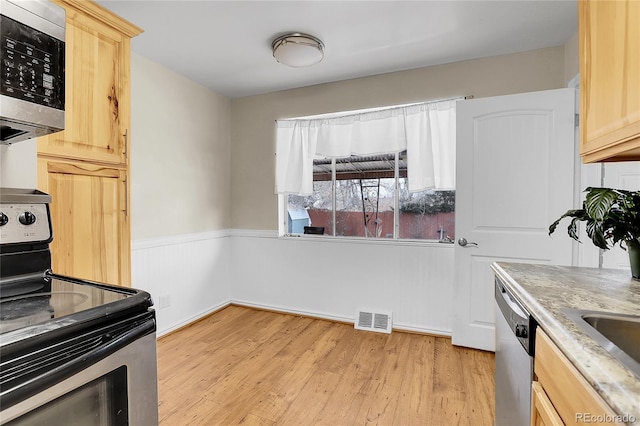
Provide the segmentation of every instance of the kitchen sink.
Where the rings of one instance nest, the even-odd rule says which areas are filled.
[[[634,372],[636,376],[640,377],[640,316],[598,311],[565,309],[564,312],[568,316],[584,331],[592,337],[599,344],[618,360]]]

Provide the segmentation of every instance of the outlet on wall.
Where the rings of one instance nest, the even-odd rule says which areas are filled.
[[[161,309],[169,307],[171,304],[171,299],[170,295],[166,294],[164,295],[160,295],[158,299],[158,308]]]

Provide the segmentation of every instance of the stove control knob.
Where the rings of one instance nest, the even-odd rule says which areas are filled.
[[[0,226],[3,226],[7,224],[9,220],[7,215],[3,212],[0,212]]]
[[[35,223],[36,221],[36,216],[32,212],[26,211],[25,211],[18,218],[20,223],[24,225],[31,225]]]

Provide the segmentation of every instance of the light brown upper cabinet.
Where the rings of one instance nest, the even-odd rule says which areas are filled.
[[[51,156],[127,165],[128,138],[130,123],[130,38],[142,32],[140,28],[116,16],[93,2],[72,0],[53,0],[65,8],[67,16],[66,51],[65,130],[38,139],[38,153]]]
[[[617,161],[640,160],[640,1],[634,0],[609,1],[595,0],[578,0],[579,20],[580,96],[581,155],[585,163],[605,161]]]

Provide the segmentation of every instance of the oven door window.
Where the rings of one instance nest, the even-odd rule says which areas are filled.
[[[128,414],[127,375],[126,365],[115,370],[45,404],[6,424],[5,426],[57,424],[68,426],[117,426],[129,424]]]

